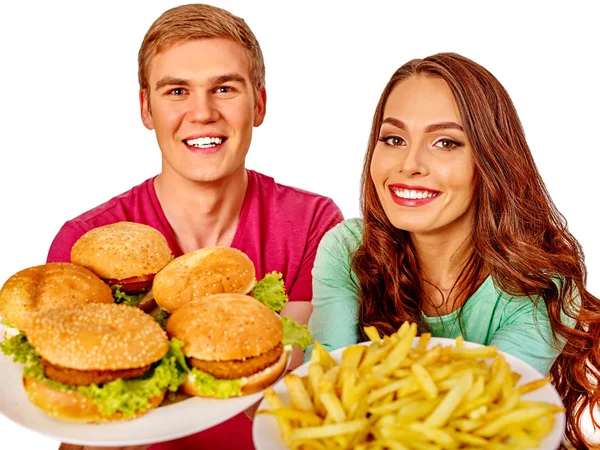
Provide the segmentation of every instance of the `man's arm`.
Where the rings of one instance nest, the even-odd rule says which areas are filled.
[[[78,239],[89,230],[80,225],[71,221],[65,223],[52,241],[47,257],[47,263],[54,262],[71,262],[70,253],[73,246]]]
[[[300,325],[307,325],[312,311],[312,305],[310,301],[296,301],[292,302],[288,302],[280,313],[281,316],[289,316]],[[293,370],[302,364],[304,353],[300,347],[294,345],[290,364],[288,369],[289,371]]]

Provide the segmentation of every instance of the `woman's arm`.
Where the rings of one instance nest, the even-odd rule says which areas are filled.
[[[326,234],[319,245],[312,274],[313,278],[313,298],[312,302],[313,310],[309,323],[309,327],[313,340],[317,341],[328,350],[332,350],[356,343],[358,339],[357,330],[357,321],[359,294],[357,285],[351,270],[351,254],[360,244],[361,235],[357,228],[357,220],[342,222]],[[304,361],[309,361],[314,347],[312,344],[305,352]]]
[[[541,299],[536,305],[533,300],[525,298],[512,298],[504,310],[504,315],[501,326],[494,335],[489,345],[496,345],[499,349],[520,359],[532,366],[544,375],[548,374],[552,365],[562,350],[564,342],[556,342],[552,334],[552,330],[545,304]]]

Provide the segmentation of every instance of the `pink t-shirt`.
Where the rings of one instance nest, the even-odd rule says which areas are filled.
[[[319,241],[328,230],[344,219],[341,212],[332,199],[276,183],[272,178],[248,169],[248,185],[237,228],[231,246],[245,252],[255,265],[257,279],[274,270],[282,273],[290,301],[310,301],[312,297],[312,269]],[[97,227],[121,221],[133,221],[154,227],[164,235],[175,257],[183,255],[175,235],[165,216],[154,189],[154,177],[130,190],[64,224],[52,243],[46,261],[70,262],[70,251],[75,242],[86,232]],[[207,431],[185,438],[152,446],[151,450],[183,449],[188,448],[205,449],[253,449],[251,433],[251,422],[243,413]]]

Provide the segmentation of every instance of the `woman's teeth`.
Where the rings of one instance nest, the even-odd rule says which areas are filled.
[[[185,141],[187,145],[199,148],[208,148],[213,147],[219,145],[223,142],[223,138],[217,137],[205,137],[201,138],[193,139]]]
[[[437,193],[433,193],[433,192],[413,190],[403,189],[391,188],[392,192],[398,197],[405,199],[422,199],[434,197],[440,195]]]

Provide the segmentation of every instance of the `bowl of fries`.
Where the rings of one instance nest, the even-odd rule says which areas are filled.
[[[371,341],[328,352],[316,341],[310,361],[289,374],[266,391],[253,423],[253,439],[257,450],[311,449],[404,450],[477,449],[503,450],[532,449],[555,450],[560,446],[565,430],[565,411],[560,398],[548,379],[526,363],[491,346],[484,346],[457,339],[433,338],[428,332],[417,337],[417,325],[405,323],[395,334],[381,338],[372,326],[365,329]]]

